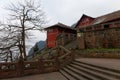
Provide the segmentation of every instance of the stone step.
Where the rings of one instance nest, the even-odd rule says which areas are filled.
[[[77,59],[74,61],[77,62],[81,64],[90,65],[88,66],[96,67],[101,69],[110,71],[120,74],[120,70],[115,69],[104,66],[102,66],[95,64],[91,63],[93,64],[87,62],[87,63],[79,60]],[[107,64],[106,63],[106,65],[107,65]]]
[[[62,69],[58,71],[68,80],[76,80],[76,79],[63,70]]]
[[[89,66],[91,65],[80,63],[75,61],[71,64],[74,64],[85,68],[93,71],[101,73],[106,75],[111,76],[115,78],[120,79],[120,73],[118,73],[108,70],[99,68],[94,66]]]
[[[73,64],[69,65],[75,70],[76,68],[76,71],[80,72],[81,71],[85,72],[85,73],[90,75],[96,78],[98,79],[96,79],[93,78],[93,80],[120,80],[120,79],[117,79],[110,76],[106,75],[102,73],[97,72],[86,68]]]
[[[93,80],[91,79],[86,77],[87,78],[83,78],[86,76],[82,75],[84,74],[80,75],[76,74],[72,71],[69,69],[65,67],[63,68],[62,69],[62,70],[75,79],[68,78],[70,79],[68,80]]]
[[[85,76],[85,78],[88,78],[88,80],[106,80],[104,79],[99,79],[101,78],[94,76],[96,75],[91,75],[91,74],[85,71],[81,70],[78,69],[70,65],[66,67],[68,68],[68,69],[72,71],[76,74],[81,75],[81,74]]]
[[[102,62],[97,60],[98,61],[94,61],[91,59],[87,59],[87,60],[85,59],[76,59],[76,60],[72,62],[72,63],[68,65],[63,68],[62,69],[63,73],[68,79],[69,80],[120,80],[120,73],[119,66],[116,64],[118,64],[118,60],[112,60],[113,62],[110,62],[111,60],[108,60],[109,62],[103,62],[103,65]],[[100,62],[100,66],[99,63],[96,63],[97,62]],[[107,59],[103,60],[103,61],[107,61],[105,60]],[[93,61],[91,61],[88,60],[92,60]],[[114,63],[112,64],[111,64],[109,63]],[[115,64],[115,66],[113,65],[113,64]],[[93,63],[95,62],[95,63],[95,64]],[[111,66],[109,66],[110,64]],[[97,59],[94,59],[95,60]]]
[[[94,77],[82,71],[80,71],[74,68],[69,65],[67,66],[66,67],[66,68],[73,72],[73,73],[83,77],[88,80],[101,80],[99,79]]]

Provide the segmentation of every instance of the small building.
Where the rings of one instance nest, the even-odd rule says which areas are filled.
[[[80,29],[83,28],[89,25],[90,25],[90,23],[95,19],[92,17],[88,16],[84,14],[82,16],[76,24],[75,29],[76,27],[77,33],[77,38],[78,42],[79,46],[78,44],[79,49],[84,49],[85,47],[84,42],[83,31],[85,31]]]
[[[90,25],[90,24],[95,18],[88,16],[84,14],[82,16],[77,23],[75,27],[75,28],[79,29],[84,27]]]
[[[46,42],[47,44],[47,48],[52,48],[58,45],[57,41],[58,37],[63,37],[59,40],[61,40],[60,44],[63,45],[64,45],[70,41],[76,38],[76,30],[68,26],[61,23],[57,23],[57,24],[51,26],[44,29],[47,31],[47,38]]]
[[[85,48],[120,48],[120,10],[115,12],[114,12],[104,15],[94,18],[87,16],[83,15],[79,21],[78,22],[76,26],[77,30],[78,34],[77,32],[78,37],[77,35],[78,38],[79,46],[80,49]]]

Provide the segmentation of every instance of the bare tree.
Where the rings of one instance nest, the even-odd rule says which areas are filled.
[[[19,2],[16,4],[11,4],[8,8],[7,6],[7,10],[11,11],[9,13],[11,14],[9,14],[10,16],[9,21],[10,19],[10,23],[8,23],[9,29],[10,30],[12,30],[10,36],[12,33],[11,40],[15,39],[14,46],[18,46],[19,48],[19,50],[21,54],[24,58],[25,60],[26,58],[26,42],[25,38],[29,36],[25,33],[31,30],[42,30],[42,27],[41,26],[46,23],[45,18],[45,14],[42,10],[41,3],[40,5],[40,0],[24,0],[24,2]],[[8,39],[9,38],[5,39],[8,40]]]
[[[7,61],[8,61],[8,56],[11,60],[12,62],[13,58],[12,52],[13,54],[16,50],[17,52],[15,53],[19,52],[17,53],[21,52],[19,50],[19,44],[20,46],[19,41],[19,36],[20,38],[19,34],[21,34],[17,31],[19,30],[16,30],[10,26],[3,24],[0,26],[0,59]]]

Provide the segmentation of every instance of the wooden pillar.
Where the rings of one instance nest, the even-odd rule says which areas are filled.
[[[64,39],[65,34],[62,34],[62,46],[64,46],[64,42],[65,44]]]
[[[78,30],[77,34],[78,46],[79,49],[84,49],[85,48],[84,39],[85,35],[84,37],[83,32],[79,32]]]
[[[69,37],[69,41],[71,41],[71,34],[72,33],[68,34]]]

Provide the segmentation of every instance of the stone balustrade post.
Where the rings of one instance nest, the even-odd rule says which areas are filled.
[[[72,62],[75,58],[75,54],[74,51],[75,53],[74,49],[71,48],[70,50],[71,58]]]
[[[17,76],[21,76],[24,75],[24,60],[22,56],[21,56],[18,61],[16,66],[17,72]]]
[[[58,58],[59,57],[55,57],[54,61],[55,59],[54,63],[55,62],[54,66],[55,64],[55,69],[57,72],[60,68],[60,62]]]
[[[39,59],[38,60],[38,73],[44,73],[44,66],[43,59],[41,58]]]

